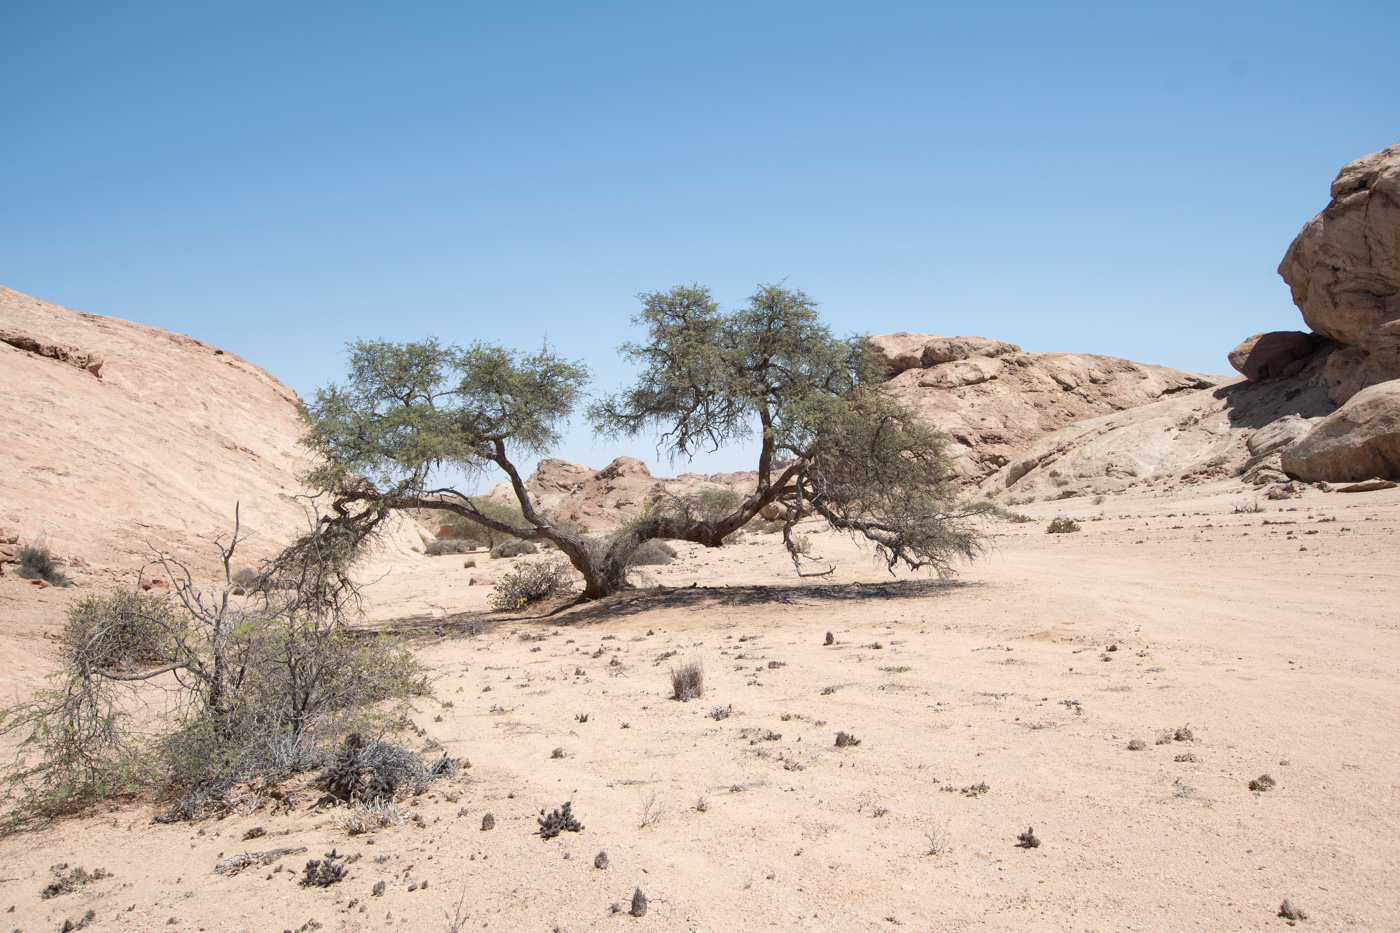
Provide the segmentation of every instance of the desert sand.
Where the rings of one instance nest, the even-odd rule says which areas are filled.
[[[1400,761],[1393,737],[1400,720],[1399,489],[1266,501],[1236,481],[1019,506],[1033,523],[989,522],[990,550],[949,584],[908,572],[892,576],[851,540],[811,529],[815,550],[838,565],[830,577],[796,578],[776,535],[757,535],[715,551],[681,543],[676,563],[648,569],[640,588],[598,603],[505,614],[487,612],[488,586],[466,584],[512,562],[396,555],[369,569],[367,624],[407,632],[433,678],[434,696],[415,701],[414,723],[471,767],[403,805],[411,820],[367,834],[347,836],[307,782],[287,809],[262,808],[196,824],[153,824],[153,803],[137,800],[0,839],[0,910],[18,931],[56,930],[94,910],[93,930],[366,930],[1258,930],[1288,925],[1277,913],[1285,897],[1309,914],[1299,925],[1318,930],[1388,930],[1400,927]],[[11,698],[41,685],[70,590],[35,590],[11,575],[0,579],[4,689]],[[333,849],[358,857],[345,881],[322,890],[297,885],[303,864]],[[694,659],[705,666],[705,695],[685,703],[670,699],[669,665]],[[56,898],[39,896],[61,863],[111,875]],[[568,800],[584,830],[542,841],[536,817]],[[304,846],[308,850],[230,875],[213,869],[240,852]],[[1079,520],[1080,533],[1046,535],[1046,522],[1060,515]],[[650,900],[645,917],[627,914],[635,888]],[[1016,837],[1032,826],[1040,847],[1021,848]],[[1250,781],[1268,773],[1273,789],[1251,792]],[[861,744],[836,748],[838,730]]]

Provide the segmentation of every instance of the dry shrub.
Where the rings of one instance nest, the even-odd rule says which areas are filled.
[[[671,667],[669,672],[673,693],[673,699],[683,701],[701,697],[704,691],[704,675],[703,668],[698,660],[691,660],[677,667]]]
[[[572,583],[573,573],[568,561],[561,557],[557,556],[547,560],[526,563],[504,576],[496,585],[490,604],[495,610],[510,611],[522,609],[531,604],[568,590]]]

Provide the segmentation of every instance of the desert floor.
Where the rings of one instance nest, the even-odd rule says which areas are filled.
[[[1400,571],[1400,489],[1352,495],[1314,491],[1249,512],[1256,495],[1237,484],[1020,506],[1035,523],[990,523],[992,549],[947,586],[905,573],[893,579],[848,539],[812,533],[817,552],[839,564],[832,577],[797,579],[775,535],[711,551],[683,544],[677,562],[648,571],[650,588],[546,616],[486,615],[487,587],[466,585],[473,574],[501,574],[507,562],[444,556],[385,571],[369,588],[373,620],[410,632],[434,678],[435,697],[416,702],[415,723],[472,767],[405,804],[406,823],[349,837],[306,789],[291,813],[255,812],[197,824],[153,825],[151,804],[135,803],[0,839],[0,926],[52,932],[94,910],[93,930],[911,930],[1256,930],[1287,925],[1276,913],[1285,897],[1308,912],[1310,929],[1400,929]],[[35,591],[10,577],[0,580],[0,684],[10,695],[31,688],[54,657],[51,639],[71,591]],[[359,856],[347,880],[324,890],[298,887],[301,865],[333,848]],[[705,666],[704,697],[684,703],[670,699],[669,665],[693,659]],[[235,875],[213,873],[221,858],[287,845],[309,850]],[[57,863],[112,873],[70,894],[40,899]],[[585,829],[543,842],[535,817],[568,801]],[[1081,533],[1048,536],[1044,524],[1058,514],[1080,519]],[[639,920],[625,912],[638,886],[651,904]],[[1017,835],[1033,825],[1039,848],[1018,848]],[[1248,782],[1268,772],[1277,786],[1253,793]],[[838,729],[860,738],[858,747],[835,748]],[[485,615],[485,634],[462,632]]]

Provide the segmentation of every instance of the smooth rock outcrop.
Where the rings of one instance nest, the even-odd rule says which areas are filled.
[[[233,354],[184,335],[118,319],[73,310],[0,287],[0,365],[0,524],[27,542],[41,540],[71,568],[88,566],[131,576],[158,549],[185,562],[199,575],[217,571],[216,539],[232,532],[235,506],[239,505],[245,542],[234,559],[238,566],[253,565],[308,528],[300,477],[309,465],[296,395],[268,372]],[[383,554],[408,555],[416,537],[392,538]]]
[[[1372,478],[1400,479],[1400,381],[1392,380],[1360,391],[1303,437],[1282,451],[1282,468],[1291,476],[1304,481],[1355,482]]]
[[[750,495],[757,486],[757,472],[720,473],[707,476],[689,472],[675,478],[653,477],[644,462],[635,457],[621,456],[600,470],[558,459],[541,460],[525,484],[533,504],[551,517],[574,523],[587,532],[604,532],[617,527],[651,506],[670,498],[691,498],[707,490],[731,490],[742,495]],[[490,499],[513,507],[518,505],[509,484],[500,484],[489,493]]]
[[[1223,379],[1109,357],[1062,353],[1027,353],[1014,344],[980,336],[943,337],[905,332],[870,337],[870,341],[896,372],[888,382],[887,389],[953,438],[948,450],[956,477],[965,484],[975,485],[1019,457],[1038,440],[1073,423],[1152,403],[1172,395],[1194,393],[1218,385]]]

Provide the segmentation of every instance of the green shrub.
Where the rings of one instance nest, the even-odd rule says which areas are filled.
[[[702,520],[713,521],[723,518],[735,510],[743,502],[743,497],[733,490],[721,488],[704,490],[695,496],[693,500],[693,510]]]
[[[466,553],[475,549],[475,543],[455,538],[442,538],[433,542],[426,547],[424,553],[430,556],[437,556]]]
[[[494,547],[508,540],[517,540],[513,535],[493,530],[463,516],[448,512],[440,512],[446,524],[451,525],[454,538],[476,545]],[[518,508],[499,503],[483,496],[472,499],[472,504],[485,516],[494,521],[519,527],[529,527],[522,513]]]
[[[530,604],[566,591],[572,583],[572,568],[567,560],[557,556],[550,559],[525,563],[514,571],[505,575],[496,585],[490,604],[495,610],[509,611],[523,609]]]
[[[67,586],[71,583],[58,568],[56,561],[45,546],[22,546],[18,553],[19,562],[18,577],[29,579],[41,579],[53,585]]]
[[[538,549],[536,545],[530,542],[519,539],[508,539],[493,546],[490,551],[491,558],[507,558],[537,553]]]
[[[658,539],[650,539],[637,548],[628,560],[628,566],[647,565],[664,565],[672,563],[678,553],[674,547],[665,541]]]
[[[170,600],[133,591],[118,590],[104,596],[88,595],[72,604],[67,611],[67,621],[60,640],[65,658],[79,670],[95,669],[120,672],[131,669],[143,663],[154,664],[169,657],[171,638],[184,627]]]
[[[1072,519],[1064,518],[1057,518],[1049,523],[1046,529],[1047,533],[1056,534],[1077,532],[1081,531],[1081,527],[1077,522]]]

